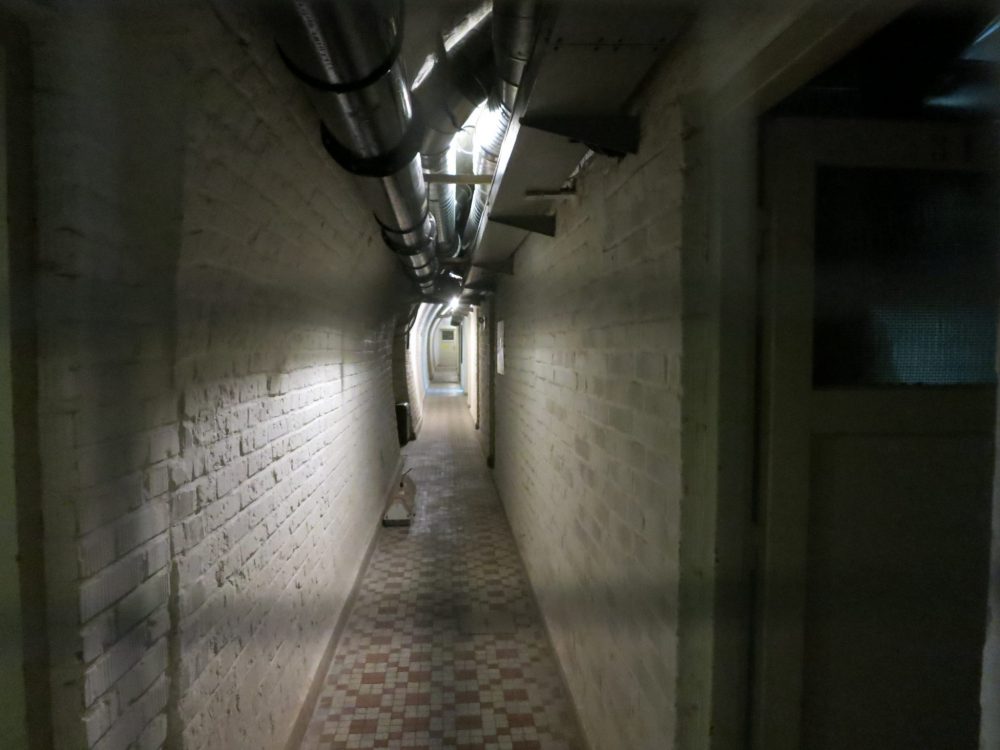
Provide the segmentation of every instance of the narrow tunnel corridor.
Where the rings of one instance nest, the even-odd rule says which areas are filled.
[[[1000,750],[1000,422],[997,399],[1000,284],[1000,15],[991,0],[0,0],[0,750],[325,750],[381,747],[528,750]],[[398,497],[414,481],[413,507]]]

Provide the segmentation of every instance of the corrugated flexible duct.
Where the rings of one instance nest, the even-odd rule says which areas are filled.
[[[495,75],[492,39],[491,4],[486,2],[460,23],[444,38],[439,38],[439,48],[423,67],[414,82],[413,92],[425,124],[425,132],[421,147],[423,165],[426,172],[443,174],[456,169],[449,155],[452,140],[478,105],[486,100],[493,85]],[[429,203],[437,225],[437,253],[443,257],[456,257],[461,249],[456,223],[456,188],[454,184],[431,182],[428,187]]]
[[[478,144],[474,159],[474,170],[476,174],[494,175],[497,167],[500,151],[511,121],[511,111],[501,104],[487,132],[481,132],[482,125],[478,126],[474,143]],[[490,185],[477,184],[474,189],[469,216],[463,231],[462,241],[463,249],[469,250],[476,240],[484,216]]]
[[[399,55],[402,43],[402,0],[285,0],[272,6],[272,26],[280,52],[290,71],[306,85],[322,122],[323,142],[328,152],[340,165],[361,178],[361,186],[382,229],[384,240],[397,254],[406,271],[425,295],[434,293],[439,267],[435,252],[435,221],[430,211],[419,153],[422,129],[414,113],[409,87]]]

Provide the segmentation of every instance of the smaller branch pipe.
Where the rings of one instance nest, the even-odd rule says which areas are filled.
[[[479,103],[486,99],[494,78],[492,40],[491,5],[487,3],[481,6],[456,27],[447,38],[439,39],[439,48],[416,77],[413,92],[424,121],[425,131],[421,146],[423,167],[427,173],[443,173],[454,170],[455,166],[449,152],[452,141]],[[455,257],[461,249],[456,226],[456,190],[454,184],[436,183],[429,184],[428,194],[430,209],[437,222],[437,253],[443,257]]]

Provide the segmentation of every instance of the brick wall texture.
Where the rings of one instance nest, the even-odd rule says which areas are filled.
[[[717,466],[711,448],[717,432],[711,386],[717,353],[711,337],[718,324],[717,257],[711,251],[706,168],[691,118],[711,117],[712,97],[799,16],[804,2],[749,8],[716,8],[691,27],[646,83],[633,106],[642,124],[640,153],[617,162],[597,157],[580,173],[576,201],[559,204],[555,239],[533,235],[516,251],[514,274],[499,280],[494,320],[504,322],[505,374],[495,377],[496,482],[589,744],[596,750],[709,746],[711,732],[706,695],[711,686],[712,650],[702,648],[703,637],[711,638],[711,565],[681,569],[682,513],[698,516],[714,508],[710,489]],[[714,536],[684,541],[703,551],[691,557],[712,559]],[[682,611],[681,581],[700,590],[685,593],[696,604]]]
[[[391,364],[394,301],[407,287],[348,177],[326,157],[318,140],[316,118],[262,35],[237,4],[160,6],[100,3],[68,4],[35,25],[35,105],[38,207],[40,399],[54,718],[59,748],[275,748],[283,745],[361,565],[399,459],[395,428]]]
[[[680,488],[681,395],[680,194],[683,182],[679,111],[669,108],[657,114],[656,127],[645,129],[642,153],[617,165],[594,168],[578,182],[579,202],[558,211],[558,236],[553,240],[530,238],[515,256],[515,275],[500,282],[495,318],[504,323],[505,374],[496,376],[496,481],[588,737],[595,749],[668,747],[674,721],[674,691]]]

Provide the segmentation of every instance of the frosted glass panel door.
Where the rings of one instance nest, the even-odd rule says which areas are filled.
[[[766,125],[763,160],[767,236],[764,244],[758,487],[759,556],[754,698],[754,747],[763,750],[878,750],[907,747],[976,747],[978,734],[980,671],[986,613],[995,391],[992,363],[995,357],[1000,223],[995,146],[990,134],[961,125],[789,120]]]

